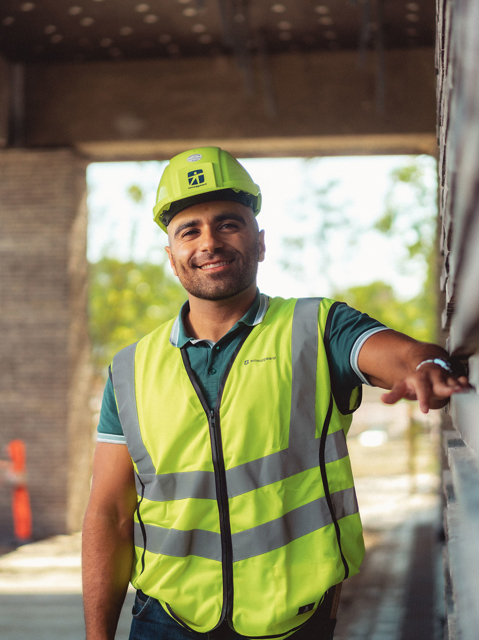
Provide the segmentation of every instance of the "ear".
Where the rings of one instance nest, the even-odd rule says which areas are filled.
[[[266,231],[262,230],[259,233],[258,237],[259,255],[258,260],[259,262],[263,262],[265,258],[265,250],[266,252],[265,244],[265,232]]]
[[[171,250],[169,246],[166,246],[165,249],[168,255],[170,265],[174,274],[174,275],[178,277],[178,274],[175,266],[174,261]]]

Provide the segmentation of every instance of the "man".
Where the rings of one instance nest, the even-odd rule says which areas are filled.
[[[468,388],[467,378],[454,374],[446,352],[438,346],[421,343],[390,330],[365,315],[327,299],[286,300],[264,296],[256,288],[257,266],[265,257],[264,235],[254,219],[261,207],[261,192],[239,162],[216,146],[190,150],[173,158],[162,176],[154,212],[157,223],[169,234],[167,251],[173,271],[189,294],[179,316],[115,356],[105,391],[96,452],[91,496],[85,519],[83,537],[84,599],[88,640],[113,639],[129,579],[137,589],[130,640],[201,638],[283,638],[329,640],[334,631],[337,585],[358,571],[365,550],[345,439],[353,411],[359,406],[362,382],[391,390],[381,397],[389,405],[403,398],[418,399],[422,412],[445,405],[451,394]]]

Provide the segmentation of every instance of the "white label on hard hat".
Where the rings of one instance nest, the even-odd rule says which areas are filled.
[[[202,155],[200,154],[192,154],[194,155],[190,155],[187,159],[188,162],[194,162],[199,160],[202,159]]]

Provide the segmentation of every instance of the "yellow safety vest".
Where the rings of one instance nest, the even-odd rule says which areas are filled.
[[[352,417],[340,413],[332,393],[325,343],[328,339],[333,301],[325,299],[273,299],[261,324],[247,328],[222,380],[215,409],[210,412],[193,373],[185,348],[179,349],[168,343],[173,322],[166,323],[134,345],[119,352],[112,362],[112,378],[122,427],[135,468],[138,498],[135,520],[135,561],[131,583],[161,603],[165,610],[183,626],[200,633],[209,632],[226,619],[235,632],[249,638],[285,638],[309,620],[330,587],[357,573],[364,554],[362,531],[345,437]]]

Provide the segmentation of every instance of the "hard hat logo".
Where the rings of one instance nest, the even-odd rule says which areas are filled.
[[[190,187],[199,186],[204,183],[205,183],[205,179],[204,172],[201,168],[197,170],[191,171],[187,174],[188,179],[188,183]]]
[[[201,159],[202,159],[203,156],[200,154],[191,154],[187,159],[188,162],[195,162]]]

